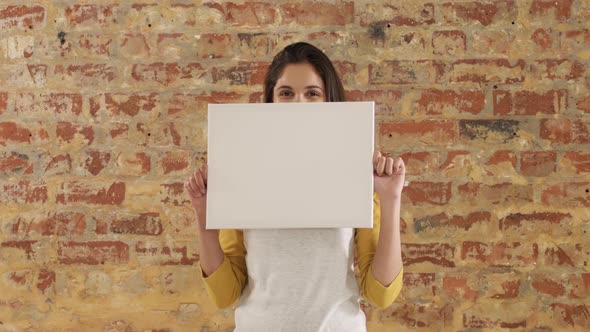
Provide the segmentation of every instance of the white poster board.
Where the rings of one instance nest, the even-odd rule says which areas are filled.
[[[373,172],[374,126],[374,102],[328,102],[316,103],[208,104],[208,172],[207,229],[296,228],[373,228]]]

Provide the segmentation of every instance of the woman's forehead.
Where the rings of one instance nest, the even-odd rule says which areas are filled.
[[[318,86],[322,88],[324,87],[323,81],[316,71],[314,70],[313,66],[307,63],[303,63],[301,64],[288,64],[283,71],[277,82],[275,87],[278,88],[284,85],[290,86],[294,88],[304,88],[311,85]]]

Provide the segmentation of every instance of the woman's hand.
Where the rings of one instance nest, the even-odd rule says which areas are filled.
[[[206,230],[206,213],[207,191],[207,165],[204,164],[192,174],[184,185],[190,199],[192,207],[194,208],[200,230]]]
[[[393,199],[400,198],[405,180],[405,165],[401,157],[397,157],[394,162],[394,158],[383,156],[381,152],[376,148],[373,158],[374,174],[373,172],[374,181],[374,190],[379,196],[381,200],[386,199]]]

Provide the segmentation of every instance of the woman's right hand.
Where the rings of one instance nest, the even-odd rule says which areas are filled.
[[[207,165],[204,164],[192,174],[184,185],[187,191],[193,208],[194,208],[200,230],[206,230],[206,213],[207,191]]]

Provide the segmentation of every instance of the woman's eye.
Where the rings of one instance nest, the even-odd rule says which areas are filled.
[[[315,91],[312,91],[308,92],[308,95],[315,97],[319,96],[321,95],[317,92]]]
[[[279,96],[289,96],[292,94],[290,93],[292,92],[288,91],[282,90],[284,91],[279,92]]]

